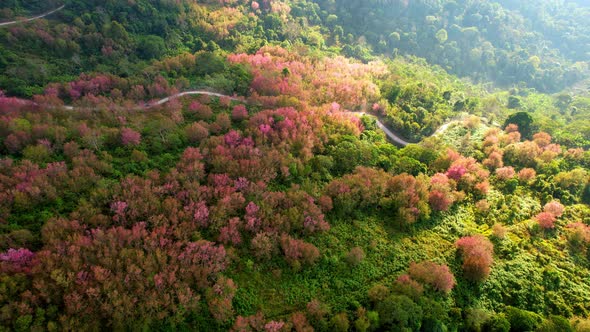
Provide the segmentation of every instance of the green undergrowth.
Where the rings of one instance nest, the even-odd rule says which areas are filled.
[[[354,220],[333,220],[331,231],[317,236],[312,241],[323,255],[315,266],[295,271],[280,259],[265,263],[258,263],[252,258],[240,260],[241,271],[232,277],[240,287],[233,303],[238,315],[251,315],[261,310],[268,318],[283,319],[295,311],[305,311],[306,304],[314,298],[328,305],[333,313],[370,306],[367,291],[378,283],[392,288],[397,277],[406,272],[410,263],[428,260],[449,265],[458,280],[457,287],[448,295],[443,295],[427,288],[425,296],[432,297],[447,308],[474,308],[494,312],[502,312],[506,306],[528,308],[541,314],[553,314],[586,315],[590,305],[585,299],[590,298],[590,276],[587,259],[572,252],[562,234],[546,234],[540,238],[530,237],[529,219],[522,215],[514,219],[505,239],[497,239],[492,234],[491,226],[496,218],[494,212],[485,217],[478,214],[472,204],[463,204],[446,213],[435,215],[429,220],[414,225],[411,230],[403,231],[389,226],[388,220],[370,216]],[[479,284],[467,281],[462,275],[461,260],[457,254],[454,244],[458,237],[480,233],[491,238],[495,245],[495,260],[491,274],[487,280]],[[345,261],[345,255],[352,247],[362,247],[367,257],[357,266],[352,267]],[[522,211],[527,210],[527,196],[521,199]],[[528,209],[538,210],[536,206]]]

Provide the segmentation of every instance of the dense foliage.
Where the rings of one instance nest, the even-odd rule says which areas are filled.
[[[268,43],[277,43],[312,47],[368,61],[375,53],[393,57],[400,55],[417,55],[459,76],[469,77],[478,82],[494,81],[501,86],[524,85],[545,92],[556,92],[585,78],[588,72],[588,45],[585,21],[590,9],[581,3],[557,1],[539,3],[535,1],[434,1],[376,0],[362,1],[340,0],[315,0],[293,1],[281,0],[249,1],[241,0],[219,1],[158,1],[140,0],[131,2],[103,1],[24,1],[10,0],[0,2],[0,18],[11,19],[16,16],[39,13],[65,3],[66,9],[51,16],[56,25],[41,19],[26,26],[10,26],[0,30],[0,41],[4,46],[0,52],[0,88],[22,96],[39,93],[45,84],[56,81],[68,81],[82,72],[105,71],[124,76],[136,76],[147,65],[146,61],[186,52],[226,50],[251,53]]]
[[[522,83],[541,91],[552,92],[558,91],[584,77],[582,72],[587,71],[588,58],[586,21],[589,10],[585,5],[567,1],[548,1],[541,4],[537,1],[434,1],[374,0],[364,1],[342,0],[319,0],[319,4],[328,14],[324,21],[346,44],[342,50],[349,56],[364,57],[363,46],[385,54],[411,54],[420,56],[460,76],[467,76],[480,81],[492,81],[505,86]]]
[[[562,20],[549,25],[546,20],[563,16],[564,7],[552,2],[530,10],[530,2],[437,1],[155,1],[68,1],[65,8],[50,18],[0,28],[0,158],[0,331],[52,330],[357,331],[586,331],[590,325],[590,123],[590,99],[582,94],[544,95],[530,88],[553,90],[575,81],[584,53],[554,35],[565,34]],[[53,2],[0,1],[0,18],[33,15],[60,4]],[[445,71],[503,83],[526,82],[508,91],[489,89],[460,80]],[[396,148],[380,127],[418,143]],[[508,77],[514,66],[521,68],[525,57],[538,65],[522,76]],[[416,57],[376,58],[377,53],[391,54],[393,45],[402,53],[421,55],[438,67]],[[489,64],[465,57],[489,44]],[[551,34],[553,53],[533,48],[547,38]],[[533,32],[504,44],[531,24]],[[568,36],[575,41],[585,38],[582,27]],[[177,93],[196,89],[200,93],[175,97]],[[436,50],[426,48],[432,37],[436,39]],[[489,30],[504,21],[499,35]],[[373,31],[388,31],[385,42]]]

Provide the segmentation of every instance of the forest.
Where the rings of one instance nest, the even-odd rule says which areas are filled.
[[[590,98],[588,80],[590,6],[583,1],[373,0],[232,0],[38,1],[0,0],[0,331],[179,331],[507,331],[590,331]],[[393,142],[388,131],[408,142]],[[47,17],[23,21],[56,9]]]

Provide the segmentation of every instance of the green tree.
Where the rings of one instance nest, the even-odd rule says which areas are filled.
[[[383,301],[377,304],[376,309],[380,318],[380,328],[383,330],[402,330],[409,329],[413,331],[420,329],[423,313],[422,308],[408,297],[404,295],[394,295],[387,298]]]
[[[524,138],[531,139],[533,134],[536,130],[536,125],[535,127],[534,121],[532,117],[529,113],[525,112],[518,112],[509,116],[504,123],[504,128],[510,124],[517,124],[519,131]]]
[[[138,43],[137,50],[140,57],[147,60],[161,57],[166,52],[166,48],[164,40],[160,37],[155,35],[148,35],[140,38]]]
[[[519,332],[535,331],[536,328],[540,325],[542,321],[542,317],[535,313],[517,308],[508,306],[505,312],[507,318],[510,324],[510,331]]]
[[[448,39],[448,34],[446,30],[444,29],[440,29],[436,34],[436,38],[441,44],[445,43]]]

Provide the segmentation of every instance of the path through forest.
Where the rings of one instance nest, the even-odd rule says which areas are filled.
[[[232,100],[240,101],[242,99],[222,94],[204,90],[192,90],[179,93],[166,97],[144,107],[142,108],[149,108],[167,103],[168,102],[173,99],[189,95],[206,95],[220,97],[226,97]],[[377,127],[383,131],[390,140],[401,146],[406,146],[410,143],[393,132],[388,128],[377,118],[376,123]],[[40,15],[26,19],[0,23],[0,27],[5,26],[34,21],[45,17],[61,10],[66,6],[65,5]],[[65,105],[64,108],[70,110],[76,109],[77,107]],[[365,115],[365,112],[352,112],[358,114]],[[445,124],[436,133],[440,132],[442,128],[450,124]]]
[[[174,99],[189,95],[205,95],[217,97],[225,97],[235,101],[245,102],[245,99],[205,90],[191,90],[189,91],[181,92],[161,99],[143,106],[138,106],[134,109],[148,109],[153,107],[162,105]],[[407,141],[384,125],[376,116],[375,118],[377,127],[383,131],[389,140],[403,147],[413,143]],[[460,121],[454,120],[442,125],[433,135],[439,134],[447,129],[450,125]],[[87,108],[68,105],[65,105],[60,107],[62,107],[68,110],[83,109],[87,109]],[[364,112],[346,112],[357,116],[370,115]],[[98,110],[99,108],[94,109]]]
[[[34,17],[24,19],[0,23],[0,27],[5,26],[13,25],[16,24],[29,22],[37,20],[43,18],[61,10],[64,9],[65,5],[63,5],[58,8],[54,9],[50,11]]]

